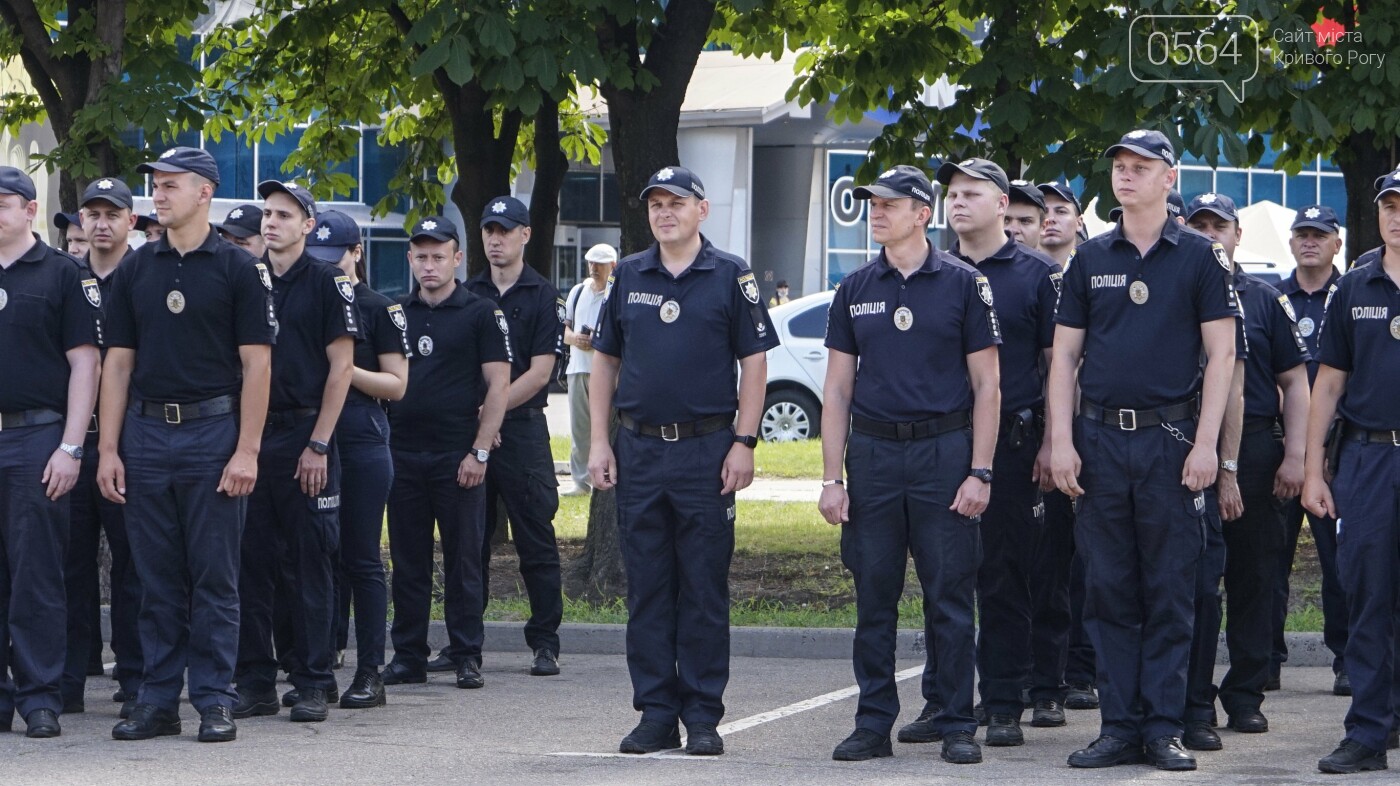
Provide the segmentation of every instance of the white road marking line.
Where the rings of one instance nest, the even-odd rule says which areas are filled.
[[[858,695],[859,686],[845,688],[722,725],[716,729],[722,737],[776,720],[820,707]],[[693,761],[718,761],[718,757],[687,756],[682,750],[667,750],[646,754],[634,754],[587,752],[559,752],[548,754],[552,756],[569,757],[641,759],[660,758]],[[924,669],[922,665],[895,673],[895,681],[900,682],[923,674]]]

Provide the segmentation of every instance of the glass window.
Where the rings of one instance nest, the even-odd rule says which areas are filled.
[[[830,301],[807,309],[788,322],[788,331],[793,337],[821,339],[825,337],[826,331],[827,315],[830,305]]]
[[[1248,176],[1245,172],[1235,171],[1219,171],[1216,175],[1216,182],[1215,191],[1230,197],[1236,202],[1237,206],[1243,206],[1249,204],[1248,182]],[[1188,200],[1196,194],[1183,194]]]
[[[257,145],[257,166],[256,177],[258,181],[271,179],[282,180],[292,180],[303,173],[299,171],[284,172],[281,168],[288,156],[297,149],[305,131],[299,128],[279,136],[273,141],[264,140]]]
[[[368,205],[373,206],[389,192],[389,184],[405,157],[404,148],[397,146],[379,144],[379,129],[365,129],[362,145],[363,167],[363,180],[360,185],[360,198]],[[400,198],[389,209],[394,212],[407,213],[409,205],[406,199]]]
[[[1182,169],[1178,183],[1179,189],[1184,199],[1189,200],[1199,194],[1215,190],[1212,172],[1208,170],[1194,169]]]
[[[1279,204],[1283,204],[1283,178],[1282,174],[1255,171],[1250,174],[1251,190],[1251,202],[1258,202],[1268,200]]]
[[[1317,187],[1318,175],[1305,173],[1286,177],[1286,206],[1290,208],[1298,208],[1317,202]]]
[[[596,223],[602,215],[598,172],[571,172],[565,174],[560,193],[560,221],[567,223]]]
[[[620,223],[621,209],[621,194],[616,174],[604,172],[602,176],[602,222],[607,223]]]
[[[408,242],[406,238],[393,238],[371,237],[367,249],[369,255],[367,261],[368,285],[389,297],[397,297],[409,291],[410,274],[407,260]]]
[[[1321,188],[1321,198],[1318,203],[1332,207],[1344,221],[1347,214],[1347,197],[1344,179],[1340,177],[1329,177],[1325,176],[1320,178]]]
[[[254,153],[251,147],[245,144],[233,133],[224,133],[218,142],[206,141],[205,148],[215,159],[221,176],[221,180],[214,197],[221,198],[243,200],[256,200],[253,163]]]

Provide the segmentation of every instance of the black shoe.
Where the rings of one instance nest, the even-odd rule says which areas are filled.
[[[534,649],[534,657],[530,670],[530,676],[554,676],[560,673],[557,654],[549,648]]]
[[[988,717],[983,702],[977,702],[973,708],[973,715],[979,727],[988,725]]]
[[[1008,715],[994,714],[990,718],[985,735],[987,745],[991,747],[1011,747],[1023,745],[1025,740],[1018,718]],[[954,735],[944,739],[944,749],[947,750],[949,743]],[[980,761],[980,751],[977,759]]]
[[[478,662],[473,658],[467,658],[458,666],[456,674],[456,684],[459,689],[478,689],[484,687],[484,678],[480,672]]]
[[[680,748],[679,729],[676,723],[666,724],[660,722],[643,720],[620,742],[619,749],[620,753],[643,754],[664,750]]]
[[[1266,717],[1257,710],[1249,710],[1229,715],[1227,727],[1241,733],[1264,733],[1269,731],[1269,725]]]
[[[300,702],[301,693],[300,689],[294,688],[284,693],[281,699],[281,706],[290,708]],[[332,703],[338,702],[340,698],[338,687],[334,687],[326,691],[326,703]]]
[[[415,684],[427,683],[426,673],[416,672],[399,662],[392,662],[379,674],[384,685]]]
[[[1102,768],[1130,764],[1139,764],[1147,761],[1142,746],[1114,737],[1105,735],[1099,737],[1086,748],[1074,752],[1068,758],[1068,763],[1071,767],[1082,768]]]
[[[50,709],[37,709],[30,712],[25,718],[27,727],[25,737],[39,739],[57,737],[61,735],[61,729],[57,715]]]
[[[685,752],[690,755],[709,756],[720,755],[724,753],[724,744],[713,723],[697,723],[695,724],[687,724],[687,739],[685,747]]]
[[[1034,705],[1031,726],[1041,728],[1062,726],[1066,724],[1066,719],[1064,708],[1056,701],[1052,699],[1040,699]]]
[[[382,680],[376,671],[367,669],[362,669],[356,673],[351,685],[339,700],[339,706],[343,709],[363,709],[384,706],[386,702],[386,694]]]
[[[456,670],[457,666],[456,662],[446,655],[444,651],[440,651],[438,655],[427,663],[426,668],[426,672],[452,672]]]
[[[1318,768],[1323,773],[1343,774],[1367,771],[1384,770],[1388,768],[1386,752],[1382,751],[1375,751],[1350,739],[1344,739],[1336,750],[1319,761]]]
[[[291,722],[324,722],[328,717],[327,691],[317,688],[307,688],[301,690],[298,702],[293,706],[289,714]]]
[[[1344,670],[1336,674],[1332,691],[1335,696],[1352,696],[1353,693],[1348,673]]]
[[[85,713],[85,703],[83,697],[79,697],[71,699],[65,699],[62,707],[61,714],[66,715],[77,714],[81,714]]]
[[[833,760],[842,761],[863,761],[875,758],[889,757],[893,755],[891,743],[889,737],[870,730],[858,728],[834,749],[832,756]]]
[[[112,694],[112,701],[115,703],[124,703],[130,698],[134,698],[134,696],[129,697],[123,689],[119,688]]]
[[[256,694],[241,688],[237,690],[237,698],[231,710],[232,718],[241,719],[257,716],[269,716],[278,714],[280,710],[277,694],[275,688]]]
[[[199,742],[223,742],[234,741],[237,735],[236,728],[229,708],[219,705],[207,707],[201,714],[201,720],[197,738]]]
[[[897,740],[902,743],[928,743],[941,741],[943,737],[942,733],[933,725],[933,718],[944,710],[941,706],[934,704],[926,704],[916,720],[905,725],[898,730]]]
[[[1171,736],[1163,736],[1152,741],[1146,747],[1147,758],[1149,763],[1161,770],[1172,771],[1185,771],[1194,770],[1198,767],[1195,758],[1183,748],[1180,740]]]
[[[1181,738],[1182,745],[1187,749],[1201,751],[1218,751],[1223,748],[1223,744],[1218,734],[1209,723],[1202,721],[1193,721],[1185,723],[1185,729]]]
[[[956,764],[972,764],[982,762],[982,752],[972,733],[964,731],[958,731],[947,735],[943,741],[941,757],[945,761]],[[1016,731],[1019,735],[1019,725]]]
[[[1068,685],[1064,705],[1067,709],[1080,710],[1090,710],[1099,708],[1099,700],[1093,685],[1072,683]]]
[[[136,706],[136,699],[133,695],[132,697],[123,702],[119,710],[119,718],[124,720],[130,717]]]
[[[181,724],[178,714],[171,710],[163,710],[151,704],[138,704],[133,710],[129,719],[122,720],[114,726],[112,733],[113,739],[126,741],[145,740],[160,736],[172,736],[181,734]]]

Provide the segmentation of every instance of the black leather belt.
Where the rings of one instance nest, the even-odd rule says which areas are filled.
[[[183,404],[143,401],[135,403],[140,413],[148,417],[163,418],[167,424],[177,425],[187,421],[211,417],[231,413],[236,407],[239,399],[235,396],[227,395],[203,401]]]
[[[1347,424],[1344,434],[1344,440],[1373,444],[1386,444],[1400,448],[1400,429],[1392,430],[1366,430]]]
[[[1124,431],[1130,431],[1193,418],[1197,415],[1198,408],[1196,398],[1188,401],[1152,409],[1117,409],[1107,408],[1086,399],[1081,399],[1079,412],[1081,416],[1097,422],[1116,427]]]
[[[44,425],[61,422],[65,417],[58,412],[47,409],[34,409],[32,410],[20,411],[0,414],[0,430],[4,430],[31,426]]]
[[[504,420],[522,420],[531,418],[536,416],[543,415],[543,408],[530,408],[518,407],[515,409],[510,410],[505,413]]]
[[[1243,423],[1241,435],[1250,435],[1259,432],[1273,430],[1277,423],[1277,418],[1260,417],[1255,418],[1246,418]]]
[[[295,425],[302,419],[320,414],[318,408],[301,408],[287,410],[269,411],[266,417],[265,428],[289,428]]]
[[[657,426],[640,423],[625,413],[619,413],[621,424],[629,430],[647,436],[660,437],[664,440],[673,442],[685,438],[701,436],[719,431],[730,426],[733,422],[733,416],[725,415],[718,415],[691,422],[666,424]]]
[[[907,441],[932,437],[969,427],[971,423],[971,413],[968,409],[921,421],[897,423],[874,420],[852,414],[851,419],[851,427],[856,432],[880,438]]]

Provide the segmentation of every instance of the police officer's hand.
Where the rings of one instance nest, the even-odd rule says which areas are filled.
[[[985,510],[989,501],[991,485],[969,475],[963,482],[956,493],[953,503],[949,508],[964,516],[970,518],[980,516]]]
[[[1051,466],[1051,460],[1052,452],[1049,440],[1044,440],[1037,454],[1033,468],[1032,480],[1039,485],[1041,492],[1053,491],[1056,487]]]
[[[1219,464],[1218,456],[1215,450],[1197,444],[1189,453],[1183,467],[1182,484],[1194,493],[1212,485],[1216,480]]]
[[[56,500],[70,491],[76,484],[82,461],[74,458],[62,450],[56,449],[45,467],[41,480],[46,486],[46,496],[51,500]]]
[[[588,467],[591,483],[595,489],[604,490],[612,489],[616,485],[617,479],[617,468],[615,456],[610,445],[605,442],[601,444],[595,440],[591,446]]]
[[[1217,483],[1217,492],[1220,514],[1223,521],[1233,521],[1240,518],[1244,511],[1244,505],[1238,484],[1236,474],[1232,472],[1220,472]]]
[[[124,465],[119,455],[114,452],[100,452],[97,473],[97,479],[99,490],[104,498],[116,504],[124,504],[126,492],[124,470]]]
[[[308,496],[313,497],[319,496],[326,485],[328,472],[328,457],[317,453],[308,447],[304,449],[299,459],[294,477],[299,480],[302,492]]]
[[[218,486],[216,490],[232,497],[238,497],[250,495],[257,480],[257,457],[254,452],[237,449],[225,467]]]
[[[819,510],[824,519],[831,525],[839,525],[849,521],[849,497],[843,485],[836,484],[822,488],[819,503]]]
[[[1276,498],[1285,500],[1297,497],[1302,493],[1305,472],[1303,458],[1285,458],[1275,475],[1273,493]]]
[[[1301,499],[1303,505],[1308,512],[1320,517],[1333,518],[1337,517],[1336,507],[1328,484],[1322,477],[1309,474],[1306,478],[1303,487]]]
[[[469,452],[460,464],[457,479],[459,486],[466,488],[471,488],[480,485],[484,480],[486,472],[486,464],[478,461],[473,452]]]
[[[726,457],[722,467],[721,479],[723,484],[721,494],[726,495],[748,487],[752,483],[754,474],[754,450],[736,442],[731,448]]]
[[[1071,497],[1078,497],[1085,492],[1078,482],[1078,476],[1081,470],[1081,460],[1073,444],[1056,447],[1052,446],[1050,466],[1053,483],[1061,492]]]

